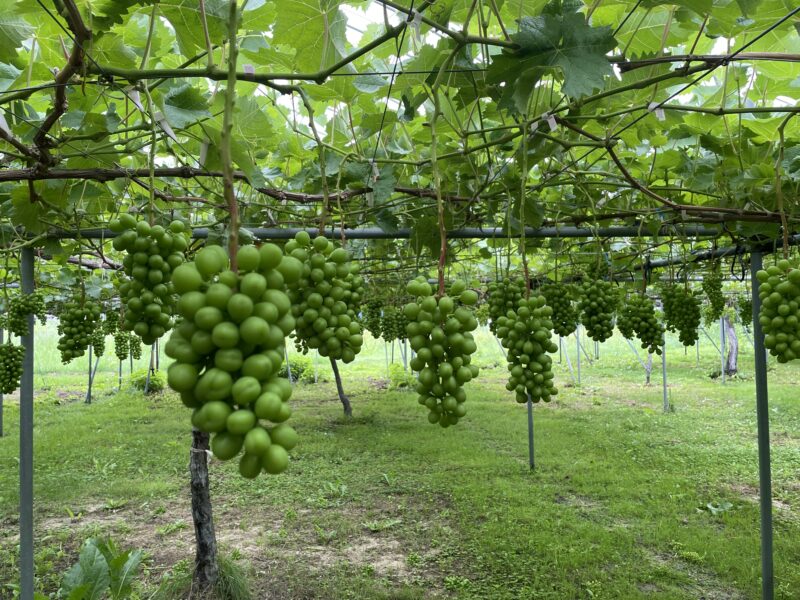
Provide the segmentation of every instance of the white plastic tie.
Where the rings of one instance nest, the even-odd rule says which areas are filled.
[[[209,148],[209,140],[204,140],[201,144],[200,148],[199,159],[199,164],[201,167],[205,166],[206,161]]]
[[[530,130],[530,134],[534,134],[538,131],[539,125],[539,120],[531,122],[529,128]]]
[[[174,141],[176,142],[178,141],[170,125],[162,113],[158,112],[155,116],[155,119],[164,132]]]
[[[653,113],[659,121],[665,121],[665,114],[664,110],[659,103],[651,102],[648,106],[648,111]]]
[[[415,42],[421,42],[421,29],[423,14],[415,10],[411,10],[412,19],[410,25],[412,29]]]
[[[380,171],[376,162],[372,160],[372,179],[373,183],[375,182],[379,179],[380,175]]]
[[[549,114],[546,116],[546,120],[550,130],[552,132],[556,131],[557,127],[557,122],[555,116]]]
[[[251,64],[244,64],[243,68],[245,75],[252,78],[255,74],[255,70],[253,65]]]
[[[3,114],[1,112],[0,115],[0,128],[3,132],[9,136],[13,135]]]
[[[134,104],[138,110],[144,112],[144,108],[142,104],[139,91],[135,89],[131,89],[128,94],[129,98]]]

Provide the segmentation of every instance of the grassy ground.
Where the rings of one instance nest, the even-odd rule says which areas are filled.
[[[688,599],[758,598],[759,588],[758,485],[752,354],[745,347],[740,359],[741,377],[724,384],[709,377],[719,363],[713,347],[704,339],[699,367],[693,349],[686,355],[674,339],[668,345],[670,413],[661,412],[660,364],[654,366],[653,385],[645,386],[642,367],[619,336],[600,346],[600,360],[582,361],[582,386],[573,385],[565,361],[556,367],[561,390],[557,402],[535,408],[537,469],[528,470],[525,408],[514,403],[503,387],[505,373],[495,340],[483,333],[477,360],[485,369],[469,390],[469,414],[458,426],[444,431],[428,424],[412,393],[387,388],[384,346],[371,340],[359,360],[343,370],[356,418],[343,420],[332,382],[296,386],[292,423],[303,436],[288,474],[245,482],[236,473],[236,464],[210,463],[217,534],[224,553],[247,573],[255,598],[475,598],[510,599],[631,598]],[[36,516],[38,589],[53,594],[84,538],[110,534],[124,547],[143,548],[149,557],[137,588],[138,597],[151,598],[164,583],[189,571],[193,541],[187,484],[189,414],[171,394],[145,397],[128,389],[116,394],[116,363],[104,357],[99,369],[94,405],[84,405],[85,362],[71,370],[59,368],[49,330],[39,341],[36,420]],[[779,598],[797,598],[800,587],[800,406],[796,395],[799,367],[770,365],[776,573]],[[11,598],[16,577],[18,412],[14,398],[6,399],[6,437],[0,440],[0,598]],[[319,375],[329,379],[330,369],[318,360]],[[565,340],[575,366],[575,340]]]

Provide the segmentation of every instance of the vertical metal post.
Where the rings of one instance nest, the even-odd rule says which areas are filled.
[[[599,342],[595,341],[594,344],[595,352],[595,359],[598,360],[599,360],[600,356],[599,349]]]
[[[118,391],[121,390],[122,380],[122,374],[123,364],[122,360],[119,360],[118,381]]]
[[[762,268],[762,254],[754,251],[751,255],[751,275],[754,349],[758,443],[758,455],[759,459],[761,555],[762,600],[772,600],[774,596],[773,543],[770,449],[768,399],[768,387],[766,355],[761,351],[764,347],[764,334],[759,318],[760,307],[759,284],[755,274]]]
[[[562,362],[562,352],[563,340],[562,336],[559,336],[559,341],[558,345],[559,351],[559,364],[563,363]]]
[[[581,360],[580,327],[580,323],[576,328],[575,332],[577,361],[576,363],[577,379],[577,385],[581,385]]]
[[[389,365],[388,348],[387,343],[384,339],[385,360],[386,372],[386,377],[388,381],[390,378]]]
[[[662,353],[661,357],[662,367],[662,391],[663,409],[666,414],[670,411],[670,405],[668,395],[667,375],[666,360],[666,334],[664,334],[662,344]]]
[[[720,348],[721,380],[724,385],[726,381],[725,362],[725,357],[726,341],[725,334],[724,317],[720,317],[719,325],[720,327]]]
[[[284,346],[284,354],[286,363],[287,377],[289,381],[289,382],[293,384],[294,382],[292,374],[288,355],[288,350],[287,346]]]
[[[0,437],[3,437],[4,434],[3,429],[3,402],[4,398],[2,393],[0,393]],[[4,344],[4,331],[0,326],[0,345]]]
[[[696,366],[699,367],[700,365],[700,355],[699,340],[699,336],[695,343],[696,353]]]
[[[85,398],[85,404],[91,404],[92,398],[92,368],[93,346],[90,344],[88,347],[88,377],[87,390]]]
[[[24,349],[23,370],[20,385],[20,564],[20,600],[34,600],[34,543],[33,520],[33,452],[34,396],[33,383],[34,361],[34,315],[27,315],[28,335],[22,336],[21,341]],[[24,247],[21,252],[21,272],[22,292],[26,294],[34,293],[34,256],[32,247]]]
[[[528,426],[528,435],[529,457],[529,466],[532,471],[535,467],[534,454],[534,432],[533,409],[533,403],[529,392],[528,394],[527,406]]]

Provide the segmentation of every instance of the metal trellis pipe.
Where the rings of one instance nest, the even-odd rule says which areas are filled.
[[[23,369],[20,385],[20,467],[19,471],[20,483],[20,563],[20,600],[34,600],[34,542],[33,517],[34,493],[33,489],[34,381],[34,316],[30,313],[26,317],[28,328],[28,334],[20,338],[24,349]],[[21,252],[21,277],[23,293],[31,295],[34,291],[34,253],[32,247],[24,247]]]
[[[757,272],[762,269],[762,253],[757,251],[751,254],[752,298],[754,351],[758,449],[761,552],[762,600],[774,600],[773,536],[770,451],[768,393],[767,365],[765,354],[762,350],[764,346],[764,334],[759,318],[761,303],[759,295],[760,284],[756,276]]]
[[[527,410],[528,432],[529,458],[529,466],[532,471],[535,467],[534,452],[534,431],[533,408],[533,404],[530,393],[528,391],[527,398]]]

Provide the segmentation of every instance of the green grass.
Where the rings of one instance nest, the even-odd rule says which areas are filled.
[[[217,533],[223,552],[248,576],[253,598],[560,598],[757,598],[759,593],[758,482],[752,355],[743,337],[739,377],[723,385],[709,376],[719,364],[708,339],[703,342],[700,366],[672,340],[668,348],[669,392],[674,412],[661,412],[660,362],[655,362],[652,386],[645,386],[642,368],[619,337],[601,345],[601,359],[590,365],[583,358],[581,387],[572,386],[566,364],[556,366],[561,392],[556,402],[535,408],[537,470],[528,470],[525,406],[517,405],[503,388],[505,372],[496,342],[483,332],[476,361],[485,368],[479,380],[470,385],[467,418],[448,431],[429,425],[413,393],[381,389],[387,377],[383,345],[369,339],[363,356],[342,371],[356,417],[343,420],[332,382],[296,387],[292,422],[302,437],[287,475],[244,481],[236,473],[236,465],[212,461],[211,474]],[[38,396],[36,410],[36,510],[38,587],[52,594],[85,537],[99,533],[114,535],[122,547],[144,548],[149,556],[136,593],[143,599],[183,581],[194,552],[187,486],[189,414],[172,394],[147,397],[127,389],[117,394],[113,355],[99,375],[94,405],[83,405],[81,373],[57,369],[37,375],[52,384]],[[770,379],[777,597],[790,599],[800,587],[800,406],[796,394],[800,367],[771,364]],[[6,412],[7,435],[0,443],[0,582],[16,581],[17,408],[12,398]],[[319,373],[330,378],[329,365],[317,360]],[[574,338],[566,341],[574,363]],[[0,586],[0,599],[12,592]]]

